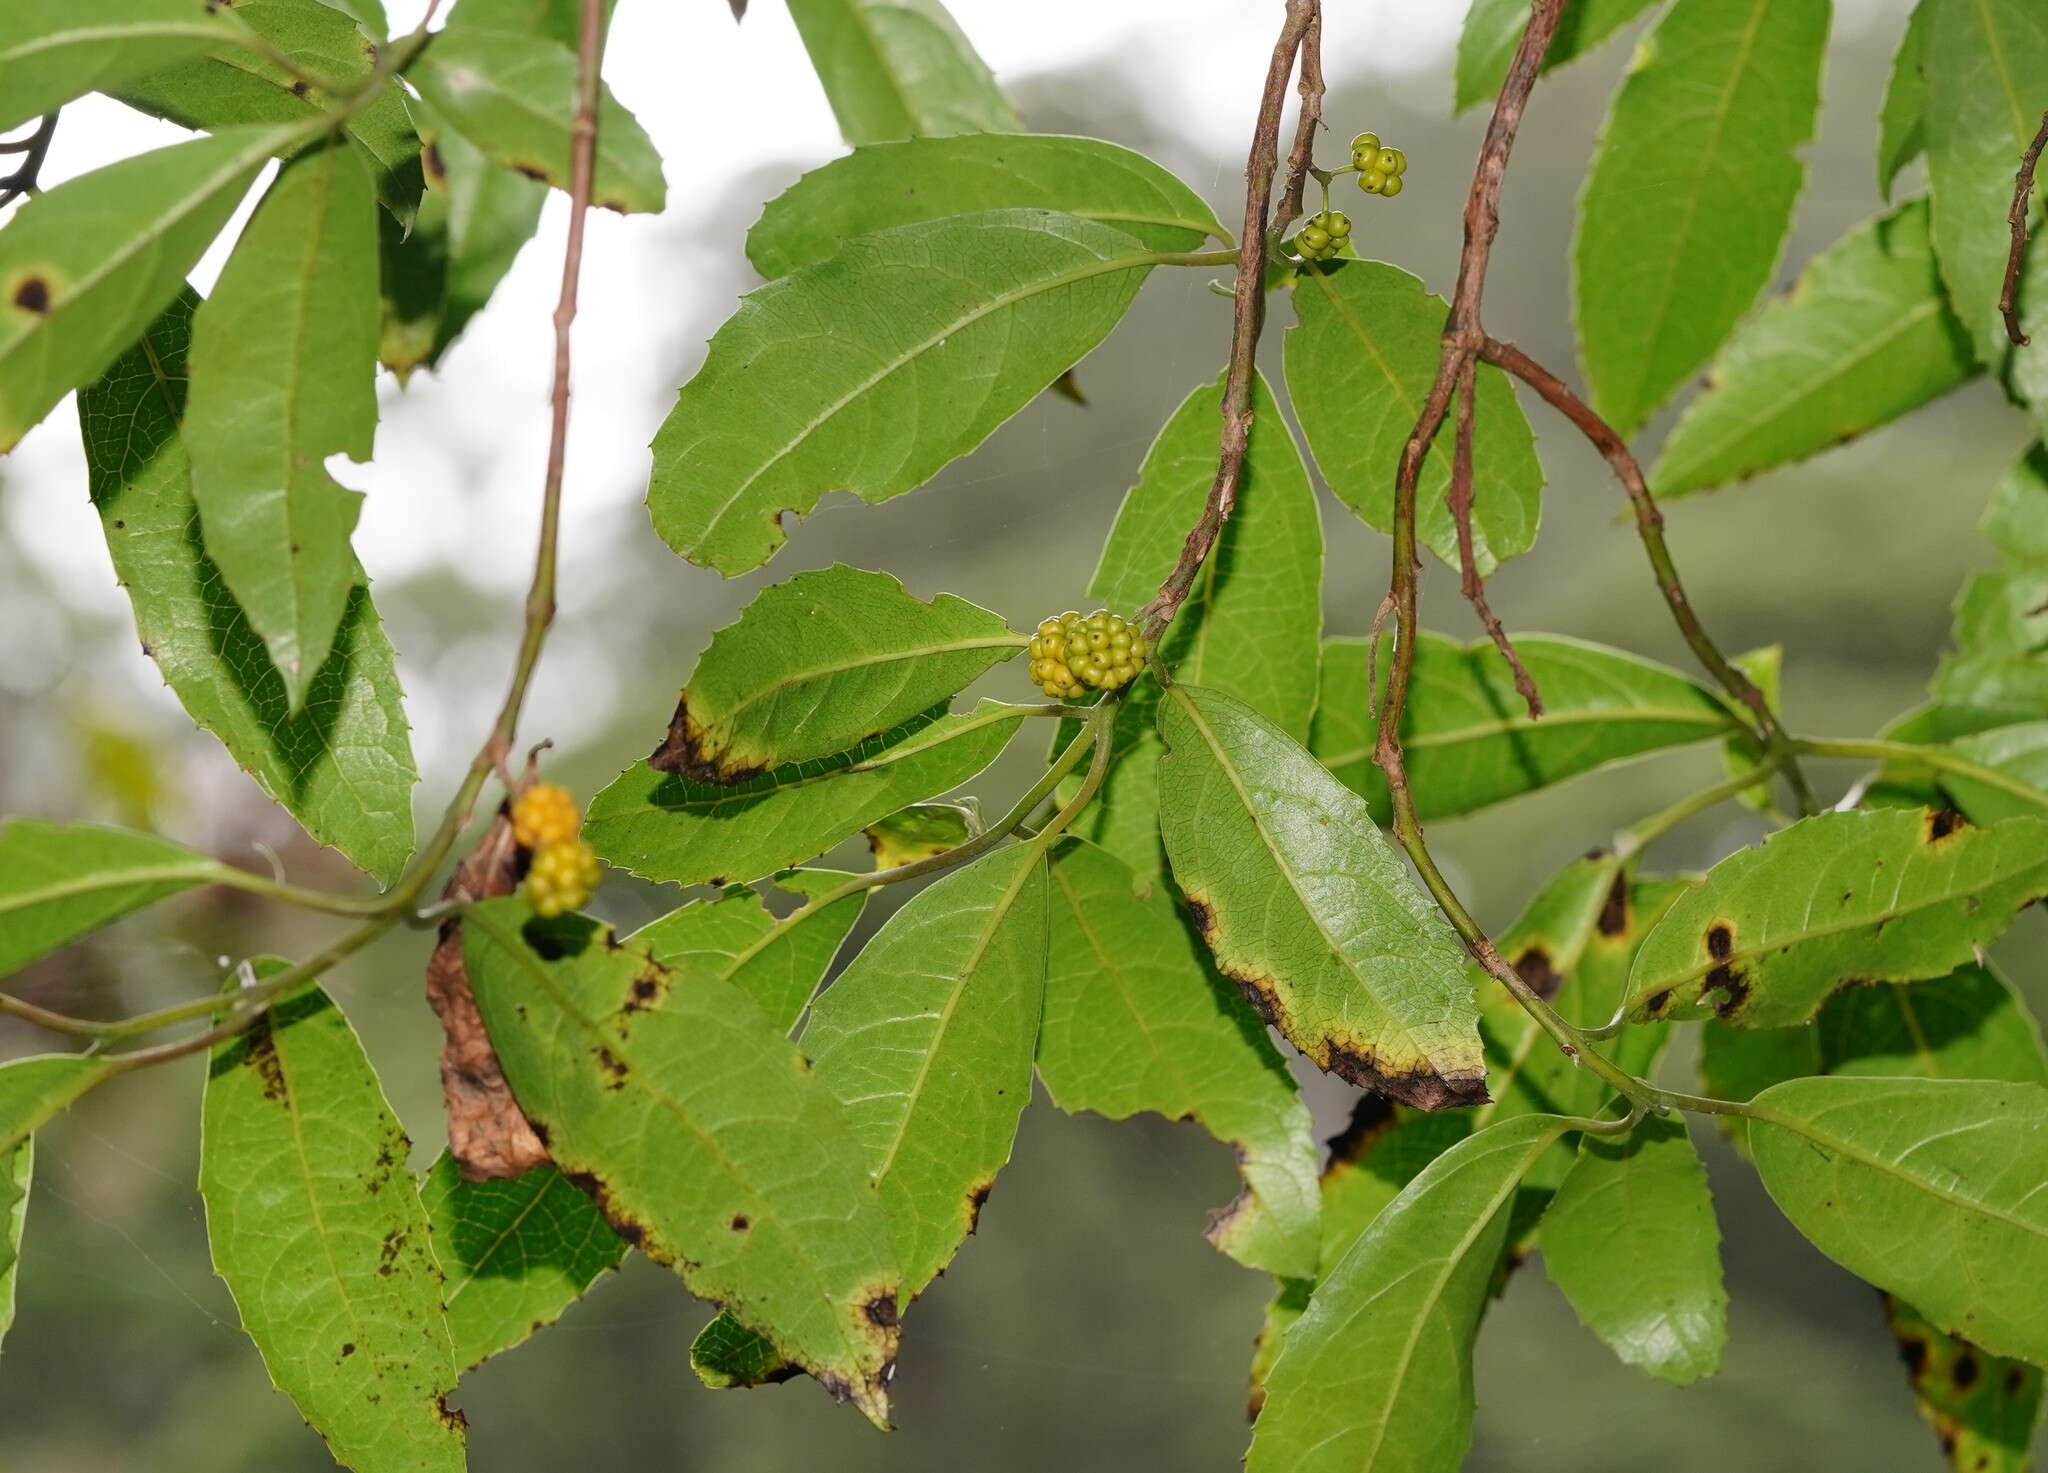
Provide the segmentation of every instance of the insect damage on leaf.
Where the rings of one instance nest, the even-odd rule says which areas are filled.
[[[655,770],[692,781],[726,786],[737,785],[760,775],[769,769],[762,765],[746,766],[722,762],[716,753],[706,751],[701,726],[690,719],[687,697],[679,699],[663,740],[649,755],[647,762]]]

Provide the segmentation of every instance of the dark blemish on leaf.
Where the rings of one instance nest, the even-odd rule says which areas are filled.
[[[1646,1016],[1653,1019],[1659,1017],[1670,1005],[1673,995],[1669,988],[1651,996],[1645,1001],[1644,1010]]]
[[[353,1342],[343,1343],[340,1354],[344,1358],[351,1356],[355,1353],[356,1347]]]
[[[32,275],[23,279],[17,286],[13,294],[14,305],[22,310],[39,315],[46,315],[51,309],[51,294],[48,281],[40,276]]]
[[[113,521],[112,526],[117,530],[125,530],[125,520],[121,519],[117,519]]]
[[[448,1407],[445,1394],[439,1394],[433,1399],[438,1419],[447,1427],[459,1433],[466,1431],[468,1425],[464,1414],[461,1410]]]
[[[1724,964],[1714,968],[1707,974],[1703,995],[1717,991],[1723,994],[1722,999],[1712,1005],[1716,1013],[1725,1020],[1733,1020],[1750,994],[1751,984],[1733,967]]]
[[[768,770],[764,765],[744,766],[728,764],[704,750],[700,731],[689,716],[686,700],[679,700],[664,740],[648,757],[648,762],[655,770],[697,782],[729,786],[744,782]]]
[[[1556,970],[1547,951],[1537,946],[1530,946],[1512,961],[1514,969],[1524,982],[1546,1003],[1556,996],[1564,979]]]
[[[1957,1444],[1957,1431],[1953,1425],[1943,1425],[1938,1429],[1940,1442],[1944,1456],[1952,1458]]]
[[[1629,890],[1626,875],[1617,873],[1596,922],[1597,929],[1602,936],[1615,937],[1624,934],[1629,927]]]
[[[309,96],[312,87],[302,79],[293,82],[289,89],[293,95],[302,98]]]
[[[1963,814],[1951,808],[1930,811],[1925,821],[1927,843],[1937,844],[1968,824]]]
[[[565,1178],[590,1199],[617,1235],[629,1245],[646,1254],[649,1234],[646,1227],[623,1212],[612,1198],[607,1186],[591,1172],[563,1170]]]
[[[2023,1367],[2014,1363],[2008,1369],[2003,1380],[2002,1391],[2008,1397],[2017,1397],[2021,1392],[2025,1383],[2025,1372]]]
[[[1208,903],[1193,896],[1188,896],[1185,901],[1188,912],[1199,933],[1207,940],[1212,939],[1216,928],[1215,912]]]
[[[422,154],[423,168],[430,180],[445,186],[447,176],[445,162],[435,141],[428,141],[423,145]]]
[[[815,1378],[834,1400],[841,1403],[850,1402],[852,1398],[852,1385],[844,1376],[828,1371],[815,1372]]]
[[[1409,1067],[1388,1067],[1371,1053],[1333,1041],[1327,1044],[1327,1062],[1322,1066],[1361,1088],[1384,1095],[1426,1112],[1490,1102],[1482,1072],[1466,1075],[1444,1075],[1425,1064]]]
[[[141,651],[147,657],[153,658],[155,653],[153,646],[149,641],[145,640],[141,642]]]
[[[1732,954],[1732,930],[1728,923],[1718,920],[1708,930],[1705,938],[1710,956],[1718,961],[1724,960]]]
[[[1899,1344],[1900,1356],[1911,1378],[1917,1379],[1923,1374],[1927,1363],[1929,1349],[1927,1341],[1919,1335],[1909,1335],[1900,1337]]]
[[[1841,897],[1841,904],[1849,904],[1853,898],[1854,892],[1852,891],[1844,891]]]
[[[591,1051],[600,1068],[607,1076],[605,1086],[610,1092],[623,1089],[631,1073],[625,1062],[603,1044],[593,1045]]]
[[[658,1004],[666,996],[668,976],[665,970],[650,960],[636,974],[631,984],[629,997],[622,1010],[629,1014],[647,1010]]]
[[[750,1219],[744,1214],[736,1214],[730,1219],[729,1226],[730,1230],[737,1233],[746,1231],[751,1227]]]
[[[882,1330],[896,1329],[900,1321],[896,1294],[891,1291],[871,1297],[859,1306],[863,1315],[870,1324]]]
[[[1397,1118],[1393,1105],[1380,1095],[1361,1095],[1354,1103],[1350,1117],[1345,1129],[1327,1139],[1328,1155],[1324,1173],[1358,1162],[1397,1124]]]
[[[969,1219],[968,1232],[971,1236],[976,1232],[981,1211],[992,1193],[993,1177],[989,1176],[979,1181],[970,1188],[966,1198],[969,1208]]]
[[[549,183],[547,174],[541,169],[525,164],[513,164],[515,171],[524,176],[543,183]]]
[[[1977,1382],[1981,1369],[1981,1365],[1974,1351],[1964,1347],[1951,1368],[1951,1381],[1958,1393],[1967,1393]]]
[[[289,1097],[289,1090],[278,1054],[270,1014],[265,1014],[249,1029],[239,1063],[256,1070],[264,1100],[273,1103],[284,1103]]]

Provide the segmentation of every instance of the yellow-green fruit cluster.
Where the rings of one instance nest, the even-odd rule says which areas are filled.
[[[1040,623],[1029,647],[1032,679],[1048,695],[1062,699],[1077,698],[1090,689],[1109,690],[1124,686],[1138,674],[1148,648],[1139,630],[1121,617],[1101,610],[1086,616],[1072,610]]]
[[[535,912],[544,917],[552,917],[579,909],[589,900],[600,882],[601,868],[597,855],[587,842],[578,838],[547,845],[535,852],[521,891]]]
[[[520,892],[537,913],[548,918],[580,909],[592,896],[601,878],[600,863],[592,847],[579,837],[581,814],[570,792],[554,784],[536,783],[526,788],[512,803],[510,813],[515,841],[532,856]]]
[[[1405,154],[1400,150],[1382,146],[1377,135],[1367,132],[1354,137],[1352,148],[1352,165],[1357,170],[1360,188],[1368,193],[1392,197],[1401,193],[1406,166]]]
[[[1325,260],[1336,256],[1351,233],[1353,224],[1342,212],[1325,211],[1311,217],[1293,239],[1294,251],[1306,260]]]

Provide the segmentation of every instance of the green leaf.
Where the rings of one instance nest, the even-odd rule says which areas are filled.
[[[1944,658],[1929,688],[1938,702],[2034,715],[2048,710],[2048,564],[2027,569],[1974,575],[1967,579],[1957,600],[1951,638],[1953,652]]]
[[[1980,524],[1981,531],[2000,548],[2006,565],[2016,568],[2048,563],[2048,448],[2036,441],[2015,461],[1999,484]]]
[[[0,976],[11,972],[73,940],[166,897],[218,879],[228,868],[208,857],[152,835],[93,825],[61,826],[19,819],[0,824]]]
[[[694,780],[730,785],[783,765],[845,752],[958,692],[994,665],[1015,655],[1027,641],[995,614],[946,593],[925,604],[906,592],[894,577],[835,564],[762,590],[734,623],[715,633],[685,687],[658,765]]]
[[[464,1371],[524,1341],[557,1318],[623,1257],[624,1245],[589,1198],[552,1165],[536,1166],[514,1180],[465,1181],[454,1158],[444,1151],[431,1167],[420,1190],[446,1280],[443,1296],[456,1366]]]
[[[840,1099],[892,1225],[906,1298],[920,1292],[945,1266],[973,1227],[998,1171],[1009,1158],[1019,1115],[1030,1099],[1033,1050],[1043,1003],[1048,941],[1047,872],[1040,846],[1022,843],[986,856],[928,886],[897,911],[814,1006],[800,1041],[820,1081]]]
[[[1051,867],[1053,935],[1037,1051],[1037,1070],[1055,1104],[1071,1114],[1090,1110],[1117,1120],[1147,1111],[1198,1124],[1235,1151],[1244,1186],[1231,1205],[1211,1215],[1207,1238],[1241,1263],[1282,1275],[1311,1276],[1319,1263],[1317,1157],[1310,1116],[1281,1057],[1241,997],[1217,976],[1162,890],[1139,897],[1134,873],[1112,854],[1075,840],[1061,847]]]
[[[950,803],[916,803],[866,826],[862,832],[868,841],[876,872],[931,858],[962,845],[982,830],[977,813],[968,806]]]
[[[769,205],[747,236],[747,257],[764,278],[773,279],[838,254],[848,240],[886,228],[991,209],[1040,208],[1105,223],[1160,251],[1192,251],[1206,238],[1229,239],[1210,207],[1192,189],[1145,156],[1101,140],[1076,137],[983,133],[944,138],[919,138],[867,146],[808,173]]]
[[[236,0],[233,16],[270,46],[290,57],[299,71],[328,84],[316,88],[247,45],[216,47],[209,57],[188,61],[126,80],[110,90],[119,101],[184,127],[215,132],[247,124],[297,124],[276,152],[282,158],[322,130],[316,123],[372,75],[378,45],[344,9],[318,0]],[[399,87],[387,86],[344,123],[344,133],[361,153],[375,180],[377,196],[402,226],[410,227],[419,206],[423,185],[418,138]]]
[[[1750,1145],[1765,1185],[1778,1206],[1824,1254],[1877,1286],[1910,1301],[1940,1328],[1997,1354],[2048,1363],[2048,1301],[2038,1291],[2048,1268],[2048,1088],[2002,1082],[1822,1077],[1787,1081],[1766,1091],[1751,1103]]]
[[[1664,499],[1738,480],[1808,457],[1902,416],[1974,377],[1977,371],[1968,336],[1948,306],[1929,240],[1927,204],[1918,200],[1858,227],[1807,264],[1793,288],[1736,331],[1710,370],[1707,389],[1691,403],[1664,446],[1650,480]]]
[[[14,1059],[0,1066],[0,1152],[13,1152],[47,1121],[68,1107],[72,1102],[117,1071],[105,1055],[53,1054]]]
[[[1844,1075],[1993,1080],[2018,1083],[2048,1083],[2048,1059],[2044,1059],[2038,1027],[2019,996],[2005,979],[1990,968],[1972,962],[1943,977],[1912,984],[1879,984],[1848,990],[1832,1000],[1820,1015],[1816,1031],[1825,1072]]]
[[[370,460],[378,415],[374,385],[378,338],[376,215],[368,175],[351,150],[334,145],[302,156],[284,166],[231,253],[212,297],[198,309],[193,322],[184,435],[205,548],[284,680],[289,713],[298,713],[326,660],[361,575],[350,543],[362,494],[336,484],[323,462],[340,453],[359,463]]]
[[[1560,636],[1517,635],[1515,647],[1543,693],[1547,713],[1538,721],[1528,717],[1504,660],[1487,640],[1468,646],[1425,630],[1418,641],[1409,695],[1403,709],[1402,740],[1418,813],[1424,822],[1465,814],[1618,761],[1736,731],[1740,726],[1722,702],[1678,672],[1619,650]],[[1321,696],[1310,744],[1317,757],[1346,784],[1369,799],[1377,822],[1390,818],[1384,777],[1372,760],[1376,734],[1368,641],[1342,637],[1324,645]],[[1389,640],[1378,663],[1382,693],[1393,662]]]
[[[1322,1226],[1319,1273],[1330,1275],[1361,1236],[1430,1164],[1476,1131],[1477,1112],[1411,1113],[1369,1094],[1356,1100],[1347,1128],[1330,1142],[1330,1158],[1321,1176]],[[1570,1156],[1556,1151],[1540,1160],[1560,1157],[1568,1168]]]
[[[2048,795],[2048,721],[2003,725],[1953,742],[1952,751],[2044,795]],[[1989,825],[2014,817],[2040,817],[2046,800],[2037,800],[1952,771],[1937,774],[1939,782],[1974,823]]]
[[[2041,348],[2021,349],[2010,343],[1997,307],[2012,239],[2007,221],[2019,158],[2035,134],[2048,103],[2048,19],[2028,0],[1945,1],[1932,6],[1926,22],[1922,68],[1925,80],[1924,126],[1935,247],[1954,307],[1985,364],[2012,373],[2027,397],[2040,400],[2048,358]],[[2048,256],[2031,250],[2019,297],[2022,325],[2032,335],[2048,325],[2040,289]]]
[[[1783,676],[1783,647],[1778,643],[1737,654],[1730,662],[1753,684],[1773,711],[1781,708]],[[1752,731],[1745,726],[1725,737],[1721,744],[1722,766],[1731,778],[1753,774],[1765,760],[1765,750]],[[1754,811],[1768,815],[1777,814],[1776,802],[1770,782],[1761,782],[1736,794],[1737,801]]]
[[[1830,812],[1804,820],[1721,862],[1669,911],[1641,948],[1630,978],[1628,1008],[1633,1019],[1690,1019],[1716,1015],[1746,1028],[1775,1028],[1807,1021],[1841,987],[1862,981],[1908,982],[1945,975],[2006,929],[2018,907],[2048,892],[2048,821],[2024,818],[1986,829],[1961,824],[1952,814],[1895,809],[1869,812]]]
[[[192,317],[199,299],[187,288],[97,383],[80,391],[78,405],[92,492],[117,574],[133,605],[139,637],[195,723],[219,737],[235,760],[320,843],[330,845],[386,886],[395,881],[414,845],[411,790],[417,778],[391,645],[385,635],[359,568],[334,646],[297,715],[288,714],[283,680],[202,546],[181,433]]]
[[[1253,384],[1253,420],[1235,506],[1159,652],[1177,678],[1237,695],[1298,740],[1306,736],[1316,703],[1322,607],[1323,536],[1315,492],[1275,397],[1261,375]],[[1198,519],[1215,476],[1221,382],[1195,390],[1179,406],[1147,453],[1138,484],[1127,493],[1088,591],[1110,609],[1135,610],[1151,599],[1178,559],[1187,529]],[[1108,848],[1144,876],[1157,876],[1162,868],[1157,815],[1157,685],[1147,679],[1130,692],[1116,718],[1114,762],[1096,802],[1080,816],[1073,831]]]
[[[2043,1373],[2021,1361],[1987,1354],[1964,1341],[1943,1333],[1910,1305],[1891,1296],[1884,1296],[1887,1319],[1905,1364],[1920,1415],[1935,1430],[1951,1468],[1958,1473],[2027,1473],[2032,1464],[2029,1454],[2040,1418]]]
[[[714,1389],[756,1386],[782,1380],[799,1373],[778,1353],[772,1340],[744,1327],[729,1314],[721,1313],[708,1322],[689,1347],[691,1367],[705,1385]]]
[[[15,1314],[19,1259],[33,1172],[33,1140],[25,1138],[8,1153],[5,1165],[0,1167],[0,1337],[11,1327]]]
[[[782,542],[781,513],[807,513],[825,491],[846,490],[877,503],[923,484],[948,462],[970,450],[1092,349],[1119,320],[1154,259],[1140,241],[1106,225],[1041,210],[1005,210],[914,223],[850,241],[841,253],[752,292],[711,340],[708,355],[656,435],[648,503],[656,529],[680,555],[731,576],[764,563]]]
[[[1274,725],[1233,697],[1176,682],[1160,703],[1160,731],[1168,750],[1159,763],[1162,837],[1178,883],[1222,972],[1237,981],[1260,1014],[1318,1066],[1424,1110],[1473,1103],[1485,1098],[1483,1063],[1464,948],[1366,812],[1366,805]]]
[[[977,53],[939,0],[791,0],[790,10],[847,143],[858,145],[908,138],[978,132],[1020,133],[1020,120]]]
[[[1530,11],[1524,0],[1476,0],[1467,14],[1458,47],[1456,67],[1456,107],[1459,111],[1496,95],[1525,31]],[[1546,52],[1542,69],[1545,73],[1593,49],[1647,8],[1654,0],[1582,0],[1565,8]]]
[[[1581,1320],[1625,1362],[1672,1384],[1687,1385],[1718,1369],[1727,1331],[1719,1233],[1706,1175],[1681,1119],[1644,1118],[1626,1139],[1582,1137],[1578,1159],[1542,1218],[1545,1270],[1574,1306]]]
[[[581,0],[463,0],[449,17],[449,25],[467,28],[477,28],[541,36],[573,49],[578,45],[581,29]],[[601,26],[608,31],[617,0],[600,0]]]
[[[1812,137],[1829,17],[1829,0],[1677,0],[1644,39],[1610,112],[1581,200],[1574,254],[1576,317],[1594,407],[1624,436],[1633,432],[1707,359],[1769,283],[1805,172],[1796,152]]]
[[[887,1423],[887,1368],[895,1355],[898,1276],[882,1209],[861,1171],[859,1150],[839,1106],[772,1022],[738,988],[694,967],[664,969],[637,943],[614,944],[607,929],[576,915],[543,924],[515,897],[473,907],[463,926],[468,975],[509,1081],[559,1167],[596,1201],[616,1232],[648,1256],[673,1268],[693,1292],[722,1303],[742,1324],[771,1336],[783,1354],[881,1425]]]
[[[786,1033],[793,1028],[864,909],[870,891],[862,890],[812,910],[809,903],[779,921],[759,896],[745,886],[731,886],[715,898],[684,905],[635,932],[629,940],[641,945],[664,967],[696,966],[735,984],[756,1001],[774,1026]],[[772,879],[776,887],[814,902],[851,876],[832,870],[803,869],[778,872]]]
[[[444,1401],[457,1383],[430,1226],[406,1160],[410,1146],[350,1025],[326,994],[316,988],[273,1005],[252,1027],[214,1048],[205,1094],[200,1177],[213,1260],[273,1378],[344,1466],[381,1470],[459,1470],[465,1466],[463,1423]]]
[[[1880,111],[1880,136],[1877,161],[1877,178],[1881,192],[1888,201],[1899,173],[1926,147],[1926,81],[1923,69],[1926,32],[1936,0],[1920,0],[1914,6],[1896,52]]]
[[[9,449],[67,393],[97,377],[133,342],[177,293],[187,272],[222,228],[270,154],[293,136],[287,129],[240,130],[143,154],[67,181],[28,200],[0,232],[0,452]]]
[[[1701,1088],[1709,1096],[1736,1101],[1747,1101],[1763,1090],[1782,1081],[1823,1072],[1817,1029],[1802,1026],[1766,1029],[1740,1028],[1717,1019],[1705,1021],[1699,1035]],[[1856,994],[1852,991],[1837,998],[1831,1007]],[[1739,1132],[1735,1136],[1738,1146],[1745,1143]]]
[[[208,0],[99,0],[84,14],[74,0],[12,0],[5,8],[5,35],[0,42],[0,132],[7,132],[82,95],[236,40],[243,32]]]
[[[1470,1442],[1473,1405],[1471,1349],[1508,1227],[1511,1207],[1521,1175],[1560,1139],[1567,1122],[1537,1114],[1501,1122],[1465,1140],[1432,1162],[1373,1222],[1317,1289],[1274,1363],[1246,1465],[1249,1473],[1397,1473],[1433,1473],[1458,1467]]]
[[[583,835],[607,861],[648,879],[688,884],[754,879],[822,853],[846,836],[905,805],[949,790],[974,777],[995,759],[1023,719],[1017,708],[985,701],[972,714],[946,715],[934,709],[837,757],[797,763],[732,786],[698,783],[637,764],[597,795],[588,807]]]
[[[1265,1402],[1267,1379],[1284,1345],[1285,1336],[1306,1308],[1314,1288],[1314,1281],[1306,1278],[1281,1278],[1276,1281],[1275,1294],[1268,1304],[1255,1340],[1253,1358],[1248,1374],[1247,1417],[1255,1423]]]
[[[577,63],[573,49],[545,37],[462,26],[441,30],[407,75],[430,105],[480,150],[499,162],[566,190],[570,183],[571,125],[575,110]],[[660,156],[636,119],[605,90],[600,95],[592,203],[624,213],[661,211],[666,199]]]
[[[1379,261],[1356,261],[1304,273],[1293,294],[1298,323],[1285,334],[1286,379],[1309,447],[1332,491],[1377,531],[1391,532],[1397,463],[1435,377],[1447,307],[1410,274]],[[1534,544],[1544,478],[1531,431],[1506,377],[1490,366],[1480,366],[1475,411],[1475,497],[1472,515],[1475,560],[1482,575]],[[1418,480],[1418,538],[1451,567],[1460,565],[1455,526],[1445,500],[1455,436],[1445,433],[1434,445]]]

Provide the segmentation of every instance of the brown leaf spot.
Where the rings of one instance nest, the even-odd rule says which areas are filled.
[[[630,1071],[626,1063],[606,1045],[600,1044],[592,1046],[591,1052],[600,1069],[606,1075],[605,1088],[610,1091],[618,1091],[624,1088],[630,1076]]]
[[[895,1329],[900,1323],[897,1297],[894,1291],[888,1291],[869,1298],[859,1306],[863,1315],[870,1324],[885,1331]]]
[[[1725,1020],[1733,1020],[1750,994],[1751,985],[1734,967],[1724,964],[1714,967],[1707,975],[1702,996],[1717,991],[1724,995],[1712,1005],[1716,1013]]]
[[[1716,921],[1707,931],[1705,939],[1710,956],[1717,961],[1723,961],[1733,953],[1733,935],[1731,926],[1726,921]]]
[[[1540,946],[1530,946],[1514,959],[1513,967],[1522,980],[1546,1002],[1554,998],[1561,987],[1564,979],[1556,970],[1548,952]]]
[[[263,1098],[270,1103],[283,1103],[288,1099],[289,1090],[278,1054],[272,1024],[272,1015],[264,1014],[249,1029],[241,1063],[257,1071]]]
[[[442,1394],[435,1397],[436,1416],[445,1426],[459,1433],[466,1431],[468,1426],[466,1417],[461,1410],[450,1407],[447,1403],[446,1396]]]
[[[1959,830],[1968,826],[1967,820],[1961,812],[1951,808],[1928,811],[1925,822],[1927,842],[1931,845],[1939,843]]]
[[[1908,1371],[1909,1377],[1917,1379],[1924,1373],[1930,1349],[1925,1338],[1916,1334],[1909,1334],[1899,1337],[1899,1349],[1901,1358]]]
[[[349,1342],[342,1345],[340,1353],[341,1357],[345,1358],[355,1354],[356,1347],[353,1342]]]
[[[979,1180],[970,1189],[966,1198],[969,1208],[969,1219],[968,1232],[971,1236],[977,1231],[980,1213],[991,1195],[993,1184],[993,1175]]]
[[[613,1198],[606,1184],[592,1172],[564,1170],[565,1178],[588,1197],[618,1236],[637,1250],[647,1253],[649,1233],[647,1228],[622,1210]]]
[[[1197,930],[1205,940],[1213,943],[1216,930],[1216,918],[1214,910],[1206,901],[1189,894],[1186,898],[1186,908]]]
[[[305,98],[309,96],[312,89],[307,81],[300,79],[293,82],[289,89],[294,96]]]
[[[1665,989],[1649,997],[1644,1004],[1644,1012],[1647,1017],[1654,1019],[1662,1015],[1669,1007],[1673,998],[1673,990]]]
[[[39,275],[29,275],[18,282],[12,293],[12,301],[17,308],[38,315],[46,315],[51,309],[52,294],[47,278]]]
[[[1426,1064],[1410,1066],[1388,1066],[1372,1053],[1333,1041],[1326,1046],[1327,1062],[1316,1060],[1325,1068],[1364,1090],[1382,1094],[1426,1112],[1489,1102],[1483,1073],[1443,1075]]]
[[[429,180],[437,185],[445,188],[447,179],[445,161],[435,141],[429,140],[423,145],[421,158],[424,171]]]
[[[650,959],[634,977],[630,987],[630,994],[621,1011],[629,1014],[648,1010],[657,1006],[668,993],[668,972]]]
[[[1612,938],[1625,934],[1630,924],[1629,888],[1626,875],[1617,873],[1596,922],[1596,927],[1601,935]]]
[[[1973,1350],[1967,1346],[1962,1348],[1951,1368],[1951,1380],[1958,1393],[1967,1393],[1976,1383],[1981,1371],[1981,1363]]]
[[[1358,1097],[1354,1102],[1349,1120],[1343,1130],[1326,1141],[1328,1157],[1324,1173],[1355,1163],[1369,1153],[1399,1121],[1391,1103],[1380,1095],[1366,1094]]]
[[[655,770],[698,782],[725,785],[741,783],[768,770],[760,765],[748,766],[733,764],[706,750],[703,744],[701,729],[690,717],[685,698],[678,703],[663,741],[649,756],[648,762]]]
[[[729,1226],[730,1230],[737,1233],[747,1231],[751,1225],[750,1219],[744,1214],[736,1214],[730,1219]]]
[[[2026,1377],[2025,1368],[2018,1363],[2010,1364],[2002,1381],[2002,1390],[2006,1397],[2017,1397],[2024,1388]]]

